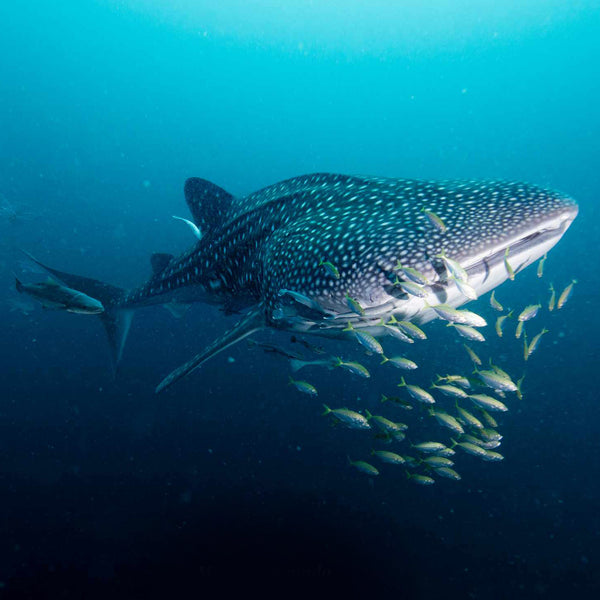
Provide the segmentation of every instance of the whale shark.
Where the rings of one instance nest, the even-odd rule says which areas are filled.
[[[90,278],[59,271],[31,258],[57,279],[102,303],[105,311],[98,315],[106,329],[115,363],[120,360],[134,310],[157,303],[169,306],[203,302],[221,305],[227,314],[242,313],[241,319],[232,328],[160,382],[155,391],[161,392],[226,348],[263,328],[336,338],[350,338],[358,328],[376,337],[390,334],[385,321],[392,317],[421,324],[438,317],[433,307],[441,304],[456,308],[469,301],[461,282],[448,271],[449,261],[463,272],[477,297],[493,289],[547,253],[558,242],[578,214],[578,205],[570,196],[528,183],[500,181],[438,181],[318,173],[289,178],[239,198],[211,182],[194,176],[185,182],[184,193],[194,223],[202,236],[180,257],[158,252],[151,257],[152,277],[141,285],[128,291]],[[398,264],[419,271],[428,281],[414,295]]]

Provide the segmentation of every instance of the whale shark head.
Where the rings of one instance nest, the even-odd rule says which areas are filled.
[[[306,207],[302,218],[291,223],[278,232],[269,255],[269,292],[267,298],[273,320],[277,325],[320,333],[352,320],[362,327],[391,314],[424,323],[436,316],[428,306],[443,303],[456,307],[470,300],[460,290],[440,255],[450,258],[466,270],[469,284],[479,297],[508,279],[511,270],[517,273],[542,256],[557,243],[577,215],[577,204],[565,195],[528,184],[508,182],[462,181],[439,182],[372,178],[351,178],[330,187],[322,184],[319,193],[329,197],[326,204]],[[395,267],[399,264],[416,269],[430,280],[423,298],[406,292],[401,285],[402,276]],[[340,277],[329,275],[322,267],[323,260],[336,266]],[[348,308],[348,296],[365,310],[360,316]],[[277,297],[275,291],[294,290],[297,296]],[[430,215],[434,215],[439,226],[433,224]],[[320,308],[324,318],[317,317]]]

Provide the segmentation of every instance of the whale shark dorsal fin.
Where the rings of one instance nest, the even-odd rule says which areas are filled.
[[[194,223],[198,226],[201,231],[206,232],[222,224],[225,219],[233,201],[233,196],[222,188],[204,179],[194,177],[186,180],[184,188],[185,198],[193,218]]]
[[[164,253],[155,253],[151,255],[151,262],[152,272],[154,276],[158,275],[163,272],[174,257],[172,254]]]

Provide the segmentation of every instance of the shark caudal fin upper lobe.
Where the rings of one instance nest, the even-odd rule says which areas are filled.
[[[57,270],[47,266],[39,261],[29,253],[24,251],[27,257],[70,288],[77,290],[101,302],[105,311],[98,315],[106,331],[109,343],[113,365],[117,365],[121,358],[123,350],[133,315],[133,309],[123,308],[120,304],[127,293],[121,288],[93,279]]]

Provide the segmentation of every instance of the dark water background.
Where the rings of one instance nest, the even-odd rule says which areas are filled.
[[[156,2],[68,2],[3,3],[0,9],[0,283],[0,377],[0,598],[194,597],[259,589],[264,594],[435,598],[595,598],[600,592],[600,454],[598,447],[598,194],[599,190],[600,12],[594,1],[450,2],[179,2],[167,8]],[[492,464],[461,456],[461,483],[442,480],[429,489],[416,486],[390,468],[373,482],[346,466],[346,455],[364,459],[372,442],[355,432],[333,428],[320,414],[320,405],[289,388],[285,362],[240,343],[162,397],[153,395],[154,385],[233,322],[215,309],[197,305],[180,321],[159,307],[138,311],[117,378],[112,379],[104,334],[96,318],[16,308],[12,271],[21,271],[19,246],[57,267],[127,287],[141,282],[149,272],[148,257],[154,251],[180,252],[192,243],[190,232],[170,215],[187,216],[181,187],[188,176],[205,176],[239,196],[287,177],[314,171],[430,178],[517,178],[565,190],[580,201],[580,216],[550,256],[541,282],[532,269],[497,291],[505,305],[546,299],[549,280],[560,290],[574,277],[579,280],[572,299],[561,312],[542,316],[551,331],[527,366],[526,397],[502,419],[504,463]],[[303,371],[328,403],[373,408],[400,373],[382,368],[366,383],[340,371]],[[439,324],[432,324],[430,338],[413,351],[416,362],[449,371],[466,367],[463,351]],[[493,341],[489,352],[518,374],[523,367],[518,343]],[[260,339],[283,344],[288,336],[265,333]]]

